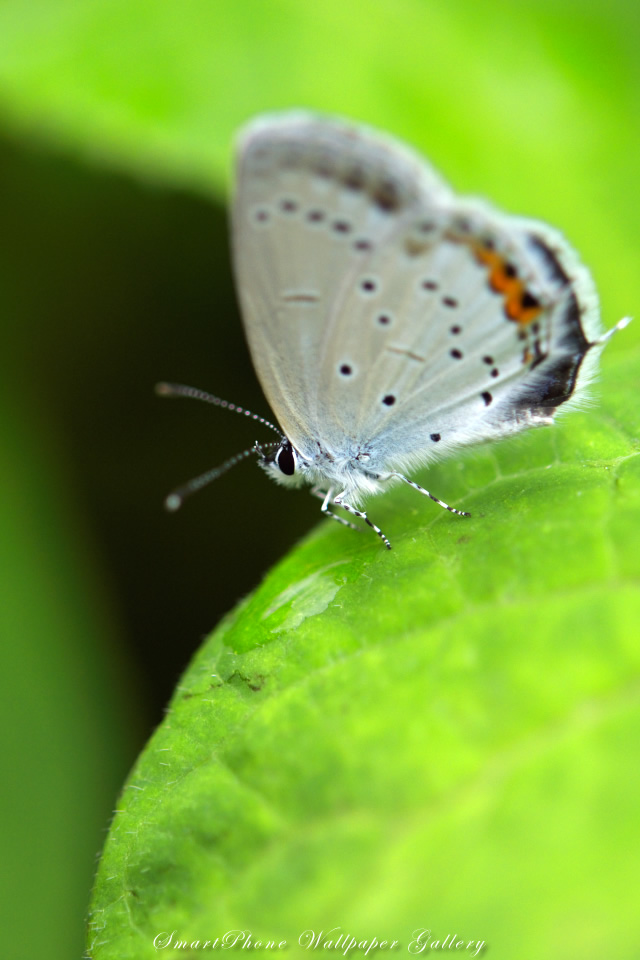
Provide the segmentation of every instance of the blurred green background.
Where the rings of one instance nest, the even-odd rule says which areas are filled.
[[[366,121],[416,144],[458,190],[486,196],[507,211],[543,218],[561,227],[593,269],[608,327],[639,303],[640,6],[631,0],[534,0],[526,5],[468,0],[271,1],[149,0],[0,0],[0,303],[3,327],[0,383],[2,535],[0,541],[3,739],[7,758],[5,791],[3,956],[65,958],[81,955],[90,884],[120,784],[155,723],[181,671],[202,637],[317,518],[314,501],[270,485],[251,465],[240,467],[173,517],[162,513],[162,498],[173,486],[249,445],[259,435],[247,422],[195,405],[160,402],[151,390],[158,379],[188,382],[267,414],[243,341],[231,280],[225,222],[230,140],[238,125],[259,111],[301,105]],[[631,350],[639,339],[635,323],[610,350]]]

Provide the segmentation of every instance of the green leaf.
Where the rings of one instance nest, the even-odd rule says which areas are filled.
[[[561,959],[569,955],[630,957],[640,932],[633,881],[636,856],[629,837],[637,836],[639,772],[628,751],[640,731],[637,686],[640,558],[631,544],[640,519],[639,446],[626,418],[614,411],[637,364],[637,350],[619,361],[623,334],[604,360],[603,408],[567,416],[561,425],[429,471],[429,484],[474,514],[470,519],[453,518],[407,488],[372,502],[370,511],[394,542],[389,554],[370,531],[360,536],[325,523],[285,559],[207,641],[180,683],[165,721],[145,751],[120,801],[94,892],[94,957],[152,957],[155,936],[200,942],[236,929],[295,945],[304,930],[348,929],[357,938],[399,939],[404,952],[417,927],[489,942],[496,957],[517,957],[524,942],[530,955]]]

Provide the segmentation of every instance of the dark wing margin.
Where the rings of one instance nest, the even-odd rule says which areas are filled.
[[[558,255],[542,237],[530,233],[527,239],[529,247],[534,250],[544,263],[551,281],[556,285],[560,299],[557,308],[557,316],[552,318],[554,343],[551,356],[538,367],[539,374],[534,381],[527,384],[514,402],[515,407],[523,411],[528,411],[535,416],[551,416],[554,410],[574,396],[583,362],[590,349],[597,341],[592,342],[587,338],[583,325],[583,317],[586,307],[582,304],[576,287],[580,282],[569,275]]]

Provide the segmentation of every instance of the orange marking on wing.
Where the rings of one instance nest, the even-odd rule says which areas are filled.
[[[472,244],[476,259],[482,264],[488,267],[489,273],[488,283],[495,292],[504,294],[509,298],[516,295],[522,287],[522,283],[513,272],[505,258],[495,251],[480,244]]]
[[[504,269],[504,264],[499,264],[491,273],[489,279],[489,284],[495,292],[503,293],[509,298],[516,296],[522,289],[522,283],[518,280],[508,275]]]
[[[519,326],[523,327],[527,326],[540,316],[543,308],[539,303],[534,306],[524,306],[522,296],[527,293],[524,287],[517,295],[509,298],[505,305],[505,311],[510,319],[518,323]]]
[[[481,263],[493,268],[497,267],[502,258],[494,251],[478,243],[473,243],[472,247],[477,260]]]
[[[543,308],[534,298],[529,296],[524,282],[515,275],[510,264],[502,255],[480,243],[472,243],[473,252],[478,262],[486,266],[489,271],[488,283],[495,292],[503,295],[505,302],[505,312],[508,318],[522,327],[527,326],[539,316]],[[532,305],[526,302],[532,300]]]

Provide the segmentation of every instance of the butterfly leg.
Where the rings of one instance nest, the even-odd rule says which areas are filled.
[[[323,500],[321,510],[323,514],[337,521],[343,525],[360,532],[360,528],[344,518],[334,513],[330,510],[328,505],[332,502],[333,494],[332,489],[327,492],[316,486],[311,489],[311,494]]]
[[[391,544],[379,527],[370,520],[365,512],[361,511],[346,503],[342,498],[343,494],[339,494],[334,498],[333,503],[340,506],[352,515],[363,519],[375,532],[381,539],[389,551],[392,549]]]
[[[450,506],[427,490],[404,476],[396,472],[388,475],[390,477],[397,477],[422,494],[428,497],[438,504],[443,508],[452,513],[461,516],[471,516],[471,514],[467,512],[459,510]]]

